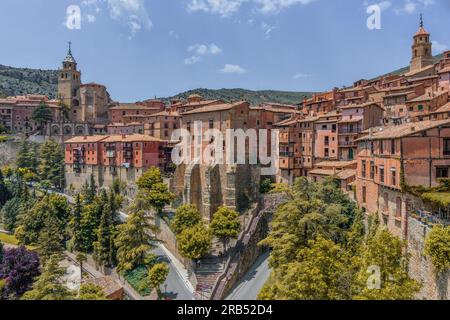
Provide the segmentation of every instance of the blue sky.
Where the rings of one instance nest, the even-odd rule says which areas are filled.
[[[73,41],[73,52],[82,71],[83,82],[95,81],[106,85],[113,98],[122,102],[174,95],[182,91],[199,87],[222,88],[273,89],[295,91],[319,91],[350,84],[361,78],[370,78],[406,65],[410,59],[411,36],[418,30],[419,13],[423,11],[426,28],[435,42],[434,51],[438,53],[450,48],[450,1],[445,0],[179,0],[0,0],[0,64],[22,67],[49,69],[58,68],[67,51],[67,41]],[[366,25],[368,5],[377,3],[382,7],[381,30],[369,30]],[[81,10],[81,29],[68,29],[66,11],[70,5],[77,5]]]

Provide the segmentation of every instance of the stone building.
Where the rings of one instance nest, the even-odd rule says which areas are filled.
[[[68,119],[65,120],[72,123],[106,124],[108,121],[108,107],[111,101],[109,94],[105,86],[94,83],[82,84],[81,77],[81,71],[78,70],[76,60],[72,54],[70,42],[69,45],[69,50],[66,57],[62,63],[62,67],[58,71],[58,86],[57,97],[63,106],[68,109]]]
[[[66,182],[67,188],[78,189],[93,175],[99,187],[110,186],[116,178],[122,181],[128,182],[131,187],[138,178],[150,167],[157,167],[163,169],[169,161],[165,142],[150,136],[136,134],[131,135],[115,135],[79,136],[71,138],[65,142],[65,162]]]
[[[432,43],[430,39],[430,35],[424,28],[423,20],[421,14],[420,21],[420,27],[418,31],[414,36],[414,41],[412,47],[412,57],[410,66],[410,70],[409,74],[416,74],[421,73],[428,70],[434,66],[434,61],[432,53]]]
[[[214,140],[205,140],[201,137],[210,129],[217,129],[226,138],[226,129],[241,129],[245,131],[250,128],[255,128],[257,117],[253,115],[260,112],[250,109],[248,102],[241,101],[234,103],[209,105],[191,110],[181,114],[182,119],[181,127],[189,132],[194,143],[190,147],[191,159],[177,167],[174,177],[172,186],[173,192],[185,202],[195,204],[202,214],[203,218],[208,221],[212,218],[213,213],[221,206],[226,206],[242,212],[249,208],[252,202],[256,201],[258,196],[260,179],[260,166],[249,164],[249,150],[247,141],[238,141],[235,143],[246,145],[245,158],[245,164],[234,164],[226,161],[225,150],[223,156],[223,162],[219,164],[213,164],[205,162],[196,163],[194,158],[200,158],[205,154],[205,150]],[[201,123],[201,130],[197,133],[196,124]],[[223,151],[227,148],[226,141],[222,141],[223,145]],[[199,144],[196,148],[194,138]],[[214,153],[210,156],[219,156]]]

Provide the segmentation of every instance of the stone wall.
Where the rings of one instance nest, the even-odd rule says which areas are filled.
[[[7,141],[6,142],[0,143],[0,167],[13,164],[17,156],[17,153],[20,147],[20,142],[15,140],[16,139],[12,139]]]
[[[178,166],[171,181],[171,191],[183,202],[195,205],[201,213],[205,221],[209,222],[214,214],[220,206],[225,206],[236,210],[241,213],[245,212],[250,206],[250,204],[256,201],[258,196],[260,175],[260,167],[255,165],[217,165],[213,166],[194,164]]]
[[[410,255],[409,268],[410,276],[416,280],[422,283],[422,288],[417,297],[418,299],[435,300],[448,300],[450,287],[450,272],[448,271],[442,274],[436,275],[434,268],[429,258],[423,253],[426,236],[431,230],[430,226],[410,216],[408,219],[408,225],[407,250]]]

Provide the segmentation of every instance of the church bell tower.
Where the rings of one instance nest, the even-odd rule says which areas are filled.
[[[412,46],[412,58],[410,66],[410,72],[414,72],[419,71],[425,67],[433,64],[432,48],[432,44],[430,40],[430,35],[424,28],[423,18],[421,13],[420,18],[420,27],[418,31],[414,36],[414,42]]]
[[[72,54],[71,47],[71,42],[69,42],[69,49],[66,57],[62,63],[62,69],[58,69],[58,97],[66,107],[67,107],[71,110],[79,106],[80,102],[79,95],[79,90],[81,83],[81,72],[77,70],[77,63],[75,59]]]

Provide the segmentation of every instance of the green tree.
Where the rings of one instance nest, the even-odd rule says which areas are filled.
[[[10,191],[5,183],[3,173],[1,169],[0,172],[0,209],[11,197],[12,196]]]
[[[139,189],[144,189],[151,190],[155,184],[162,183],[163,183],[163,179],[161,173],[159,169],[155,167],[151,167],[138,179],[136,183]]]
[[[173,201],[175,197],[169,190],[167,186],[164,182],[160,170],[157,168],[153,167],[149,169],[138,179],[137,183],[139,190],[141,199],[145,199],[146,203],[153,208],[158,212],[162,212],[165,205],[169,204]]]
[[[174,217],[171,224],[173,231],[177,234],[181,233],[185,229],[189,228],[201,223],[202,219],[201,215],[197,208],[193,205],[188,204],[184,204],[177,209]]]
[[[321,184],[313,183],[303,177],[297,179],[292,188],[286,188],[285,192],[288,196],[288,200],[277,207],[271,223],[271,231],[266,239],[262,240],[260,244],[272,248],[270,263],[273,267],[295,261],[298,251],[307,245],[308,241],[314,239],[319,235],[327,239],[338,241],[343,241],[346,230],[350,227],[356,213],[356,208],[335,184],[332,180],[328,180]]]
[[[353,289],[355,293],[354,299],[381,300],[408,300],[413,299],[420,289],[420,285],[414,280],[409,277],[407,269],[408,257],[404,255],[404,245],[403,241],[392,235],[386,228],[379,228],[373,237],[369,238],[362,252],[362,265]],[[374,274],[370,270],[379,271],[379,274]],[[368,285],[371,282],[373,286]]]
[[[24,139],[21,143],[18,152],[16,162],[17,168],[29,169],[36,174],[39,163],[38,158],[38,152],[36,144],[31,143]]]
[[[299,250],[297,260],[274,270],[270,280],[263,288],[258,297],[259,299],[264,300],[270,299],[277,300],[339,300],[351,298],[351,286],[353,276],[348,267],[348,258],[346,252],[338,245],[331,241],[319,236],[317,239],[308,241],[308,246]]]
[[[158,263],[149,269],[148,274],[148,275],[145,282],[144,280],[145,285],[144,285],[156,290],[159,297],[163,296],[162,295],[160,286],[165,282],[167,277],[169,273],[169,267],[164,263]],[[146,288],[142,288],[142,290],[144,289]]]
[[[105,191],[103,190],[100,197],[103,207],[102,214],[97,232],[97,240],[94,244],[94,256],[96,260],[99,265],[108,267],[112,265],[112,255],[111,255],[114,250],[111,246],[113,244],[112,237],[112,233],[113,223],[111,215],[111,204]]]
[[[214,236],[218,238],[222,241],[225,253],[227,250],[227,246],[228,242],[232,239],[237,239],[241,228],[238,212],[225,207],[221,207],[213,216],[210,227]]]
[[[43,179],[42,180],[47,182],[52,185],[55,189],[59,190],[63,189],[65,184],[64,165],[64,154],[62,149],[59,144],[52,140],[48,140],[43,144],[41,145],[39,155],[40,153],[40,163],[38,168],[38,172]]]
[[[80,267],[80,280],[83,281],[83,263],[87,261],[87,256],[86,254],[82,252],[78,252],[76,256],[76,260]]]
[[[78,292],[77,300],[92,300],[90,301],[97,300],[108,300],[106,297],[104,292],[102,288],[93,284],[84,284],[80,286],[79,294]]]
[[[212,243],[212,239],[211,232],[202,224],[198,224],[193,227],[183,230],[177,237],[178,248],[181,255],[186,258],[193,259],[199,259],[203,257],[210,252]]]
[[[426,255],[430,257],[431,261],[435,268],[438,273],[448,270],[450,267],[450,226],[445,226],[437,225],[432,228],[426,239],[424,251]]]
[[[67,226],[70,215],[70,207],[66,198],[56,194],[45,195],[40,201],[36,202],[30,210],[28,210],[21,215],[19,225],[15,232],[16,236],[21,244],[31,245],[32,244],[38,244],[40,235],[46,224],[48,219],[52,220],[51,223],[56,229],[60,237],[65,238],[67,234]]]
[[[32,120],[36,122],[38,125],[39,130],[43,130],[46,124],[52,121],[53,119],[52,113],[50,108],[46,105],[44,101],[42,100],[37,108],[34,109],[31,116]]]
[[[39,256],[44,264],[52,256],[56,254],[60,256],[64,250],[63,246],[64,234],[61,234],[59,221],[53,217],[48,215],[44,217],[43,229],[40,232],[38,240],[38,248]]]
[[[157,240],[154,235],[158,231],[155,225],[149,223],[148,218],[143,210],[139,210],[136,212],[132,213],[124,224],[118,226],[118,232],[115,240],[115,244],[117,249],[117,270],[121,273],[131,270],[140,265],[144,264],[146,255],[154,246],[154,244]]]
[[[78,194],[75,199],[75,204],[73,209],[72,216],[71,220],[69,224],[71,232],[72,238],[72,247],[74,250],[79,252],[83,250],[83,240],[81,231],[82,207],[81,198],[79,194]]]
[[[33,289],[25,293],[22,298],[24,300],[71,300],[74,298],[74,294],[64,285],[62,277],[64,276],[65,272],[64,268],[60,268],[58,265],[59,261],[59,255],[54,255],[48,260],[43,269],[42,274],[38,277],[36,281],[33,285]]]

